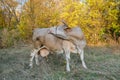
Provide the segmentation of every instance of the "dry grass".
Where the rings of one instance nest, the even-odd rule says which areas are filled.
[[[17,29],[9,30],[7,28],[3,28],[5,29],[1,30],[0,35],[0,42],[1,40],[0,44],[1,43],[0,47],[4,48],[16,45],[19,39],[19,33]]]
[[[80,60],[78,55],[71,54],[71,72],[69,73],[65,71],[65,60],[63,54],[57,55],[51,55],[46,59],[40,62],[40,66],[33,65],[35,66],[31,69],[29,69],[28,64],[29,66],[30,50],[30,46],[22,46],[21,47],[2,49],[0,49],[0,80],[119,80],[120,78],[120,47],[111,46],[103,47],[86,47],[85,52],[85,60],[87,65],[89,69],[87,70],[83,68]]]

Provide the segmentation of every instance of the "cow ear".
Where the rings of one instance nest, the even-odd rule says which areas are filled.
[[[63,23],[65,27],[69,27],[64,20],[60,21]]]
[[[72,30],[72,29],[68,27],[64,29],[64,31],[69,32],[73,31]]]

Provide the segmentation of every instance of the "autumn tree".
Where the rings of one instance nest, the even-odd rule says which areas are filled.
[[[6,27],[10,27],[8,28],[13,27],[14,27],[18,24],[19,20],[17,16],[16,10],[18,3],[17,1],[13,0],[0,0],[0,6],[2,9],[2,17],[4,17],[5,21]]]
[[[70,27],[73,27],[77,25],[81,27],[84,31],[87,39],[89,43],[93,43],[97,44],[96,43],[104,38],[106,40],[107,38],[107,42],[110,38],[116,39],[117,35],[119,35],[120,29],[119,29],[120,27],[118,18],[119,14],[119,8],[118,10],[119,5],[119,2],[115,0],[107,0],[109,1],[103,0],[87,0],[83,2],[81,2],[77,0],[65,0],[64,3],[63,11],[60,15],[62,16],[59,16],[63,19],[65,19],[67,23],[68,23]]]
[[[53,0],[43,0],[45,1],[41,0],[28,0],[24,5],[23,10],[23,14],[21,18],[19,27],[18,27],[22,36],[27,37],[31,36],[32,30],[36,27],[50,27],[56,25],[57,25],[59,18],[59,10],[55,7],[57,6],[55,1]],[[27,31],[29,32],[26,32]]]
[[[111,40],[118,41],[118,40],[120,36],[120,1],[118,0],[0,0],[0,28],[1,30],[7,28],[6,30],[3,30],[3,34],[4,32],[8,32],[8,34],[12,32],[17,32],[20,34],[19,37],[20,38],[24,40],[28,40],[31,38],[33,29],[37,27],[42,28],[54,26],[59,25],[60,21],[63,20],[68,24],[68,26],[72,28],[72,27],[79,26],[83,31],[86,37],[87,42],[93,44],[93,43],[96,44],[100,41],[108,42]],[[9,38],[12,38],[10,35]],[[11,39],[11,43],[13,39]],[[20,8],[20,10],[17,9]],[[4,38],[3,41],[5,41]],[[12,37],[15,38],[17,37]]]

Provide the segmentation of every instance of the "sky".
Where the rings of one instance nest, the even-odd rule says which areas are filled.
[[[22,6],[23,6],[26,1],[27,3],[27,0],[15,0],[18,1],[19,4],[16,9],[17,11],[21,12]]]
[[[21,4],[23,5],[27,0],[15,0],[17,1]]]

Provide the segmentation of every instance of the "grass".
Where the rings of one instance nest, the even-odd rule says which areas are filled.
[[[31,69],[29,69],[28,64],[29,66],[30,51],[31,47],[29,46],[21,46],[21,47],[2,49],[0,49],[0,80],[120,80],[120,47],[111,46],[103,47],[86,47],[85,50],[85,61],[88,67],[88,69],[87,70],[83,68],[80,60],[79,56],[75,54],[71,54],[71,60],[70,62],[71,72],[66,72],[65,69],[65,60],[63,54],[58,55],[54,54],[53,55],[49,55],[47,59],[43,59],[40,63],[40,65],[38,66],[34,64],[34,67]]]

